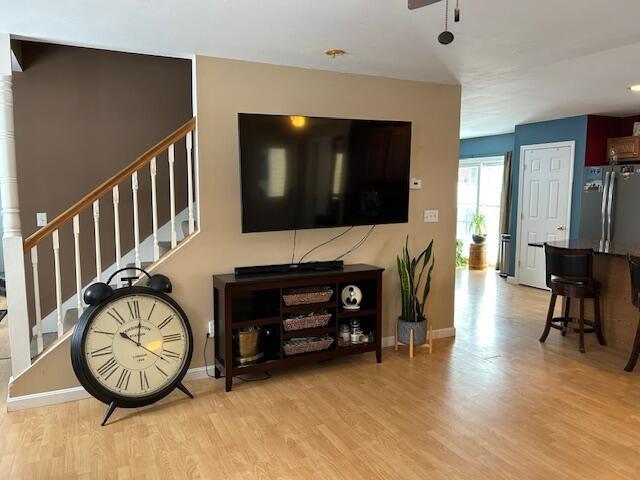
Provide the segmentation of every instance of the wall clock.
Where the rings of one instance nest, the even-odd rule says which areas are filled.
[[[193,399],[192,394],[181,382],[188,369],[193,351],[192,332],[186,314],[168,294],[172,289],[170,280],[162,275],[151,276],[140,268],[126,267],[115,272],[106,283],[96,283],[85,289],[84,300],[89,306],[83,313],[72,336],[71,347],[71,359],[74,371],[81,384],[95,398],[109,405],[102,420],[103,426],[116,408],[135,408],[155,403],[177,388]],[[147,286],[132,286],[138,276],[132,276],[121,278],[127,285],[116,290],[108,285],[115,276],[127,270],[138,270],[148,277]]]

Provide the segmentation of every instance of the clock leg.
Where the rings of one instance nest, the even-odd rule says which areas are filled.
[[[104,415],[102,421],[101,426],[105,425],[109,418],[115,410],[117,406],[115,401],[112,401],[107,409],[107,410]]]
[[[187,395],[189,397],[192,399],[194,398],[194,397],[188,389],[187,389],[181,382],[177,384],[177,388]]]

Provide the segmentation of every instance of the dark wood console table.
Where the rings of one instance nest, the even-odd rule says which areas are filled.
[[[227,392],[231,390],[233,376],[322,361],[342,356],[376,351],[377,362],[381,363],[382,343],[382,327],[381,306],[383,269],[363,264],[345,265],[344,270],[304,272],[289,274],[244,275],[225,274],[213,276],[213,293],[215,364],[215,378],[225,376]],[[269,338],[262,338],[263,357],[254,363],[242,365],[237,359],[238,352],[234,351],[234,333],[248,327],[260,327],[269,333]],[[321,303],[286,306],[282,294],[300,287],[329,287],[334,291],[330,301]],[[293,314],[320,310],[332,314],[328,325],[324,327],[286,332],[282,321]],[[290,338],[324,336],[329,335],[335,340],[327,350],[287,356],[282,347]],[[355,318],[359,319],[363,329],[372,334],[373,340],[369,343],[338,345],[339,326]],[[358,286],[363,294],[360,310],[344,310],[340,296],[343,288],[351,284]]]

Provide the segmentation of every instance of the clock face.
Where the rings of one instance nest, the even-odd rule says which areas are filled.
[[[83,352],[89,372],[101,386],[118,396],[135,398],[144,397],[155,394],[173,382],[183,369],[190,349],[189,341],[190,337],[184,319],[173,306],[156,296],[143,294],[133,294],[120,297],[110,302],[93,317],[87,328]]]

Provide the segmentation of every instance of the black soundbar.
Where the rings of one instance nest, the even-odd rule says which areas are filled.
[[[235,270],[235,275],[239,276],[248,275],[275,274],[281,274],[301,272],[322,271],[342,270],[344,265],[343,260],[338,260],[334,261],[325,261],[283,264],[258,266],[236,267]]]

